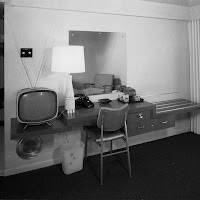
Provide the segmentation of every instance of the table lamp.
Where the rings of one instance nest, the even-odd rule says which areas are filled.
[[[74,113],[75,111],[75,105],[74,92],[72,82],[72,77],[69,73],[78,73],[85,72],[85,66],[84,51],[84,47],[82,46],[59,46],[53,48],[52,56],[52,60],[51,71],[55,72],[59,72],[66,73],[67,75],[66,91],[65,96],[65,111],[66,109],[68,113]]]

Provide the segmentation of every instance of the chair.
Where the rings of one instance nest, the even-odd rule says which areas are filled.
[[[95,75],[95,79],[94,83],[86,83],[84,84],[85,88],[92,87],[98,89],[96,90],[103,89],[103,93],[108,93],[112,92],[113,87],[114,75],[112,74],[97,74]]]
[[[127,152],[128,162],[129,175],[131,178],[131,168],[130,157],[128,141],[127,126],[126,120],[127,121],[128,104],[125,104],[125,105],[119,108],[113,108],[101,107],[100,111],[99,112],[97,120],[97,124],[94,126],[84,126],[83,128],[86,134],[85,153],[85,159],[87,159],[87,145],[88,139],[92,139],[100,146],[101,150],[101,156],[100,162],[101,160],[100,184],[103,185],[103,158],[109,156],[110,156],[121,153]],[[121,149],[114,151],[112,146],[113,144],[113,140],[119,139],[121,138],[124,140],[126,144],[126,148]],[[103,143],[105,142],[110,142],[110,152],[104,153],[103,148]]]

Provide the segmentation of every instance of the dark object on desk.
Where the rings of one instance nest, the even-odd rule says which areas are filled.
[[[131,99],[129,98],[129,103],[133,103],[142,102],[145,100],[142,98],[139,99],[141,100],[137,100]]]
[[[77,94],[73,97],[77,97],[79,98],[75,100],[75,107],[76,109],[80,109],[83,108],[83,98],[86,96],[83,94]]]
[[[111,100],[106,98],[104,99],[99,99],[99,101],[98,102],[103,104],[107,104],[111,102]]]
[[[130,87],[127,87],[123,88],[123,90],[124,94],[128,94],[130,96],[135,96],[136,94],[136,90]]]
[[[135,102],[136,98],[135,99],[136,95],[136,90],[130,87],[126,87],[126,89],[125,87],[123,91],[126,96],[126,94],[129,95],[129,103],[131,103]],[[138,100],[137,102],[139,102]]]
[[[89,96],[88,98],[87,96],[83,98],[83,100],[82,104],[84,108],[89,108],[94,107],[94,104],[89,100]]]
[[[111,156],[117,154],[126,152],[127,153],[128,161],[129,177],[131,177],[131,168],[130,157],[128,141],[127,125],[127,121],[128,105],[126,104],[119,108],[113,108],[101,107],[101,108],[98,115],[97,122],[95,126],[84,126],[83,129],[84,129],[86,133],[85,152],[85,158],[87,158],[87,143],[88,139],[93,139],[101,148],[101,171],[100,184],[103,185],[103,158],[109,156]],[[113,152],[112,143],[113,145],[113,140],[117,140],[118,139],[122,139],[125,141],[126,145],[126,149],[124,151],[124,148]],[[106,153],[103,151],[103,147],[105,142],[110,142],[110,152]]]
[[[19,157],[23,159],[31,159],[35,157],[40,153],[42,149],[43,143],[42,139],[38,136],[33,136],[35,137],[25,138],[21,139],[17,144],[16,148],[16,152]]]
[[[139,101],[137,101],[133,100],[135,99],[130,99],[129,97],[129,102],[128,103],[134,103],[143,102],[145,100],[142,98],[141,97]],[[119,102],[126,103],[128,102],[124,102],[123,100],[120,100],[119,98],[117,99]]]
[[[83,108],[82,99],[80,96],[79,98],[75,100],[75,107],[76,109],[80,109]]]
[[[77,99],[75,101],[75,105],[76,109],[87,108],[95,107],[94,106],[94,104],[88,99],[90,98],[84,95],[81,97],[81,96]]]

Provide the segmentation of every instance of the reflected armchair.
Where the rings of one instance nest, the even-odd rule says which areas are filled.
[[[113,88],[114,75],[112,74],[96,74],[95,78],[94,83],[86,83],[84,84],[85,88],[96,88],[99,92],[101,89],[102,93],[108,93],[112,92]]]

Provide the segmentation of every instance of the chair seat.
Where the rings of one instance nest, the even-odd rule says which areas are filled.
[[[125,136],[124,132],[122,130],[119,130],[115,131],[111,131],[113,132],[108,131],[110,132],[104,131],[103,143],[104,142],[109,141],[117,139],[122,138]],[[84,126],[83,129],[87,132],[88,136],[92,136],[95,137],[95,141],[97,142],[101,142],[101,130],[96,126]]]
[[[87,144],[89,139],[91,139],[97,143],[100,147],[101,148],[100,153],[100,171],[101,175],[100,180],[100,184],[103,185],[103,158],[109,156],[115,155],[117,154],[126,152],[127,154],[128,165],[129,171],[129,177],[131,177],[131,168],[130,157],[128,140],[127,127],[127,120],[128,104],[126,104],[119,108],[115,108],[101,107],[98,114],[97,118],[97,122],[96,125],[90,126],[83,126],[86,135],[85,148],[85,160],[87,157]],[[126,150],[118,150],[117,152],[113,152],[113,140],[115,140],[119,139],[122,138],[126,144]],[[109,142],[110,144],[110,150],[109,152],[105,154],[104,149],[104,142]],[[100,138],[103,137],[102,139]]]

